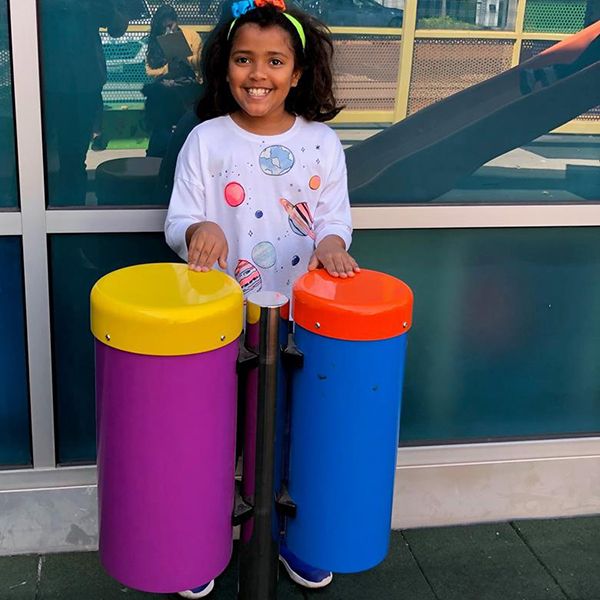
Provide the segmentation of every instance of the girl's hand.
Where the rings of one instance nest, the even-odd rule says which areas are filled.
[[[186,239],[188,246],[188,265],[191,270],[201,272],[206,272],[210,270],[218,260],[219,266],[223,269],[227,268],[228,245],[223,231],[218,224],[208,221],[191,225],[186,232]]]
[[[319,267],[324,267],[331,276],[344,278],[349,277],[354,277],[355,273],[361,272],[359,266],[346,250],[344,241],[338,235],[329,235],[321,240],[314,252],[308,264],[308,270],[311,271]]]

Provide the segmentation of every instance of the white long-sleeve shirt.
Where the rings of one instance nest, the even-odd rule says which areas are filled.
[[[183,260],[187,260],[186,230],[193,224],[205,221],[216,222],[223,230],[229,246],[228,273],[237,279],[245,294],[261,290],[279,292],[289,296],[294,280],[306,271],[309,259],[316,245],[326,236],[332,234],[340,236],[349,249],[352,229],[344,153],[337,135],[326,125],[297,117],[292,128],[281,134],[271,136],[257,135],[242,129],[228,115],[203,122],[191,132],[178,157],[173,189],[165,225],[166,242]]]

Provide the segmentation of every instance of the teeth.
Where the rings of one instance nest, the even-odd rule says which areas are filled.
[[[270,91],[269,89],[263,88],[248,88],[248,91],[249,95],[254,96],[266,96]]]

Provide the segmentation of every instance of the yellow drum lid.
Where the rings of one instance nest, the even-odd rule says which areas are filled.
[[[91,293],[91,330],[96,339],[109,346],[133,353],[164,356],[193,354],[213,350],[227,345],[240,336],[243,324],[243,296],[241,288],[233,278],[219,271],[203,273],[191,271],[186,264],[159,263],[132,266],[115,271],[101,278],[94,286]]]

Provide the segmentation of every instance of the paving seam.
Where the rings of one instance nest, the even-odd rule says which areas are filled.
[[[44,559],[44,555],[39,555],[38,558],[37,576],[36,583],[35,591],[34,600],[38,600],[39,599],[41,579],[42,575],[42,571]]]
[[[529,543],[527,539],[518,528],[512,520],[509,524],[513,529],[519,538],[525,545],[541,566],[554,582],[563,594],[566,600],[574,600],[564,589],[558,580],[554,575],[549,568],[540,557]]]
[[[408,540],[405,536],[403,530],[401,530],[400,534],[406,545],[421,574],[431,591],[435,599],[436,600],[441,600],[437,594],[430,581],[423,569],[412,549]]]

